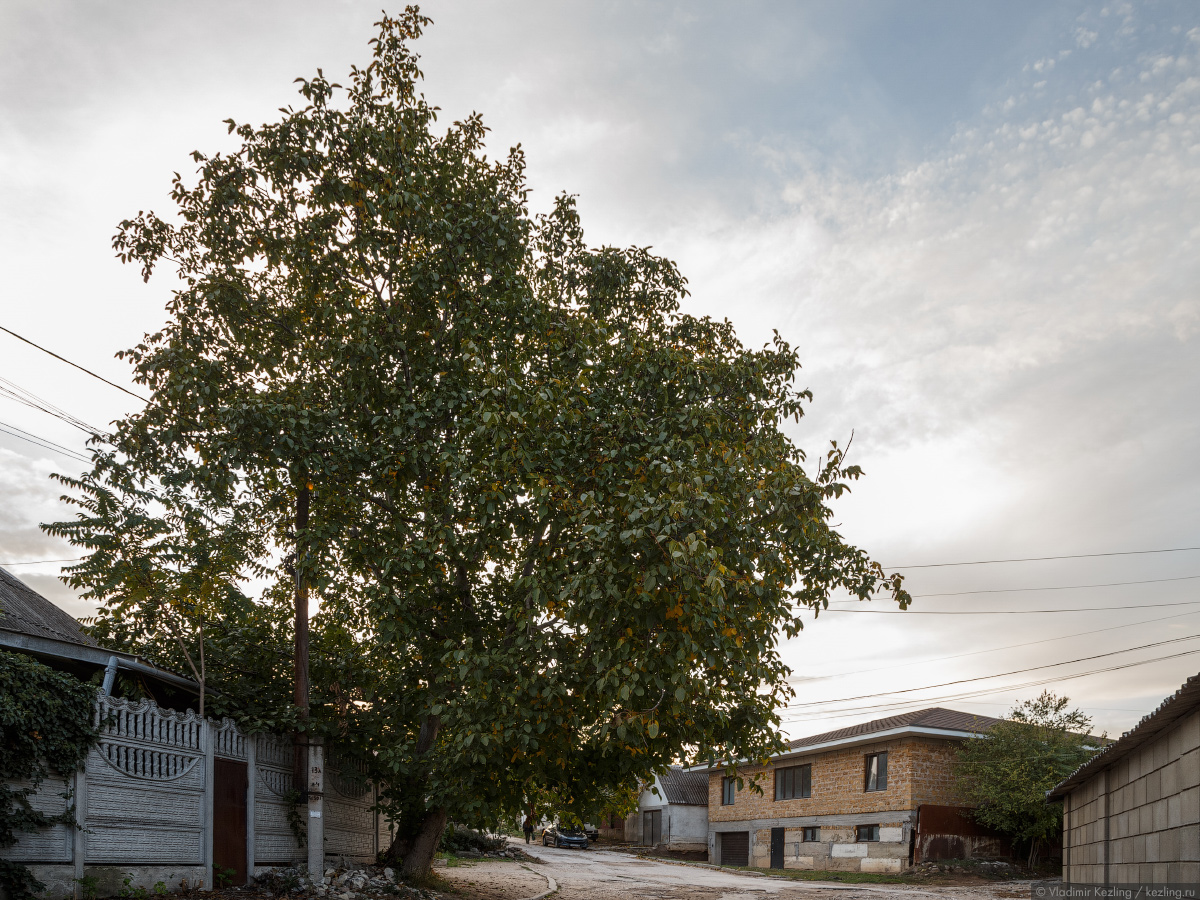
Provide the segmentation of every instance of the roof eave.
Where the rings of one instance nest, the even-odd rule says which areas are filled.
[[[908,737],[928,737],[945,740],[960,740],[984,737],[984,731],[970,731],[922,726],[900,726],[891,729],[827,741],[794,749],[769,757],[772,762],[786,761],[820,753],[833,749],[841,749]],[[687,768],[683,771],[692,771],[721,768],[704,762]]]

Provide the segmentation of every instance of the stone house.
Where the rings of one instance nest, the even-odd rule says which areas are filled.
[[[666,774],[655,778],[652,784],[644,785],[639,797],[638,810],[628,818],[625,828],[626,838],[641,845],[681,851],[705,851],[708,839],[708,773],[704,770],[686,770],[679,766],[672,766]]]
[[[874,872],[898,872],[912,864],[918,840],[920,809],[944,814],[927,818],[946,822],[945,811],[961,809],[964,803],[955,793],[952,771],[957,745],[989,729],[997,719],[941,708],[932,708],[892,716],[792,741],[787,751],[773,758],[767,766],[738,766],[743,786],[720,770],[709,771],[708,859],[723,865]],[[751,789],[756,782],[762,793]]]
[[[1200,883],[1200,677],[1198,673],[1133,728],[1105,747],[1049,793],[1049,799],[1063,803],[1063,882],[1075,884]]]

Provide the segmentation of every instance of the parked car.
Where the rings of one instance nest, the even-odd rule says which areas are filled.
[[[583,827],[584,832],[587,836],[590,842],[595,843],[600,839],[600,834],[597,827],[589,823],[585,823]]]
[[[561,827],[553,824],[546,827],[543,832],[542,839],[543,846],[566,847],[576,847],[582,849],[587,849],[589,842],[587,834],[581,829],[570,827]]]

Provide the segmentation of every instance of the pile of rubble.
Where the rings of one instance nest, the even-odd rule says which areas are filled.
[[[460,859],[511,859],[528,861],[534,859],[518,847],[509,847],[490,851],[466,850],[457,851],[452,854]]]
[[[441,896],[437,892],[415,888],[399,882],[392,868],[363,867],[349,869],[327,868],[321,878],[310,877],[306,869],[285,867],[255,878],[255,886],[277,897],[327,898],[327,900],[383,900],[387,898],[400,898],[404,900],[432,900]]]
[[[915,866],[910,870],[910,874],[925,875],[950,874],[957,875],[976,875],[987,878],[1011,878],[1020,877],[1021,869],[1009,862],[1001,860],[965,860],[926,861]]]

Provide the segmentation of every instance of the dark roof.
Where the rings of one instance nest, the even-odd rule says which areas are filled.
[[[707,771],[684,771],[682,767],[674,766],[665,774],[659,777],[659,781],[665,794],[665,800],[670,804],[707,806],[709,801],[708,791],[709,785],[709,775]]]
[[[83,632],[78,621],[30,588],[6,570],[0,567],[0,630],[93,647],[98,646],[94,640]]]
[[[858,737],[905,727],[916,727],[965,732],[977,732],[986,731],[1000,720],[990,717],[943,708],[935,707],[887,717],[791,741],[788,746],[790,752],[812,746]]]
[[[1161,703],[1158,708],[1140,720],[1138,724],[1104,747],[1048,793],[1051,798],[1062,798],[1073,788],[1081,784],[1100,772],[1109,768],[1138,748],[1157,737],[1200,706],[1200,673],[1188,679],[1176,692]]]

